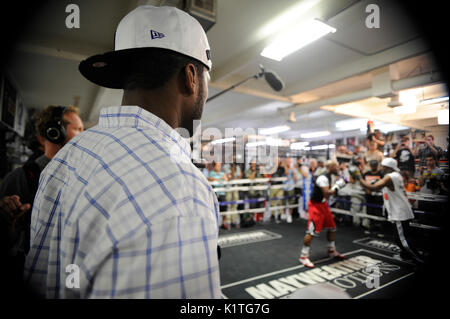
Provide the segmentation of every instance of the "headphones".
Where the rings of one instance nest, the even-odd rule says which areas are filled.
[[[45,127],[43,136],[49,141],[55,144],[63,144],[66,139],[66,130],[63,121],[63,117],[66,107],[62,106],[57,106],[52,109],[52,116],[50,120]]]

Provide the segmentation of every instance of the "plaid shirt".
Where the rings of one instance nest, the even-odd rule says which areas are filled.
[[[190,146],[176,131],[156,116],[136,106],[106,107],[101,111],[99,124],[73,138],[53,159],[42,173],[32,212],[30,252],[26,258],[25,280],[40,296],[48,298],[220,298],[220,280],[217,251],[218,223],[218,202],[214,192],[203,175],[190,161]],[[70,288],[70,282],[74,283],[78,269],[80,288]]]

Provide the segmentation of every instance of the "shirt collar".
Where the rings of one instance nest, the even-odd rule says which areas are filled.
[[[142,128],[142,129],[151,127],[157,130],[166,138],[179,145],[184,153],[190,157],[191,150],[190,145],[186,139],[182,137],[179,133],[170,126],[162,119],[138,106],[113,106],[101,109],[98,126],[108,128],[129,127],[138,128]]]

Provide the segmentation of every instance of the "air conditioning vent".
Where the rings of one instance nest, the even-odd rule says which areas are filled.
[[[186,6],[184,10],[197,19],[200,23],[206,32],[215,24],[216,20],[217,0],[186,0]]]
[[[391,97],[390,103],[389,101],[387,105],[387,106],[391,108],[399,107],[403,105],[400,101],[398,95]]]

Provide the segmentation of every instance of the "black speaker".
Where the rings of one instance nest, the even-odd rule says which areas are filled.
[[[49,141],[55,144],[63,144],[66,139],[66,132],[65,127],[63,121],[63,116],[66,109],[64,106],[55,106],[52,111],[52,118],[47,124],[45,128],[44,137]]]

